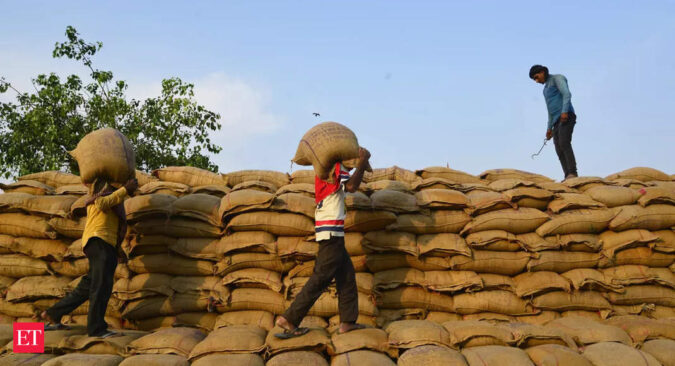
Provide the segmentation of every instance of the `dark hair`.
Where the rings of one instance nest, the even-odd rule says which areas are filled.
[[[547,79],[549,75],[549,71],[547,67],[540,65],[536,64],[531,67],[529,72],[529,76],[532,80],[534,77],[534,75],[543,71],[546,79]]]

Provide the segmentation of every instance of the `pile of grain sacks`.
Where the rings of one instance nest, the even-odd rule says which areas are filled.
[[[321,296],[302,325],[313,328],[307,335],[289,340],[275,339],[274,316],[281,314],[311,275],[318,244],[313,241],[314,173],[307,169],[288,174],[270,171],[240,171],[220,175],[190,167],[167,167],[148,174],[138,172],[139,194],[124,202],[130,227],[122,248],[131,260],[119,265],[106,319],[112,327],[128,329],[123,337],[103,340],[86,337],[86,304],[64,320],[74,329],[47,333],[47,354],[34,360],[49,365],[270,365],[411,365],[425,362],[434,365],[548,365],[551,360],[568,365],[672,365],[675,352],[675,182],[671,176],[650,168],[633,168],[605,178],[581,177],[558,183],[540,175],[512,170],[490,170],[477,177],[447,168],[433,167],[414,172],[396,167],[366,173],[360,192],[348,194],[345,242],[357,272],[360,321],[372,328],[339,335],[334,333],[338,323],[338,295],[334,288]],[[0,322],[11,325],[12,321],[31,321],[32,316],[61,298],[88,270],[79,240],[84,224],[82,203],[87,192],[77,177],[55,171],[21,177],[17,183],[1,186],[0,205]],[[24,356],[11,354],[10,342],[0,362],[17,362]]]

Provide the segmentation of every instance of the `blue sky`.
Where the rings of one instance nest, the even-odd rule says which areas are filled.
[[[73,61],[50,58],[54,43],[63,40],[66,25],[73,25],[87,41],[103,41],[103,49],[94,62],[130,84],[129,95],[138,98],[158,94],[161,78],[177,76],[196,85],[197,100],[221,114],[223,129],[212,136],[224,149],[215,159],[222,172],[244,169],[270,169],[287,171],[301,135],[314,124],[327,119],[344,123],[357,133],[360,143],[371,150],[373,167],[398,165],[412,170],[442,164],[477,175],[486,169],[511,168],[527,170],[562,179],[562,172],[551,141],[537,160],[529,158],[543,143],[547,117],[541,86],[527,78],[529,67],[536,63],[547,65],[552,72],[567,75],[578,120],[573,139],[580,175],[604,176],[634,166],[651,166],[675,174],[675,125],[672,111],[675,100],[675,1],[461,1],[266,1],[180,2],[2,1],[3,21],[0,25],[0,74],[19,87],[30,88],[30,77],[50,70],[62,74],[86,72]],[[313,111],[321,114],[320,120],[312,116]]]

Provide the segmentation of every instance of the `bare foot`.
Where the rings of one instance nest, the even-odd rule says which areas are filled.
[[[338,332],[341,334],[346,333],[351,331],[360,329],[364,329],[366,327],[362,324],[354,323],[343,323],[345,322],[341,323]]]
[[[297,328],[282,316],[279,316],[276,321],[276,325],[282,328],[283,329],[291,331]]]

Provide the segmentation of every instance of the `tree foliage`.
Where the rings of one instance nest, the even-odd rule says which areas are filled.
[[[217,171],[217,166],[213,164],[208,155],[220,152],[221,148],[211,141],[209,133],[221,128],[219,115],[198,104],[194,99],[194,86],[176,77],[163,80],[161,95],[143,100],[126,98],[127,82],[114,79],[113,72],[96,69],[91,59],[102,47],[102,42],[88,43],[81,38],[75,28],[68,26],[66,30],[67,41],[56,43],[52,57],[79,61],[88,69],[89,77],[86,83],[79,75],[71,75],[63,79],[53,73],[39,75],[31,80],[36,92],[21,92],[3,77],[0,77],[0,93],[16,93],[16,100],[9,102],[0,102],[0,175],[6,178],[47,170],[63,170],[78,174],[78,165],[67,153],[75,148],[80,139],[88,133],[101,128],[110,127],[116,128],[127,136],[135,148],[137,167],[144,171],[172,165],[187,165]]]

